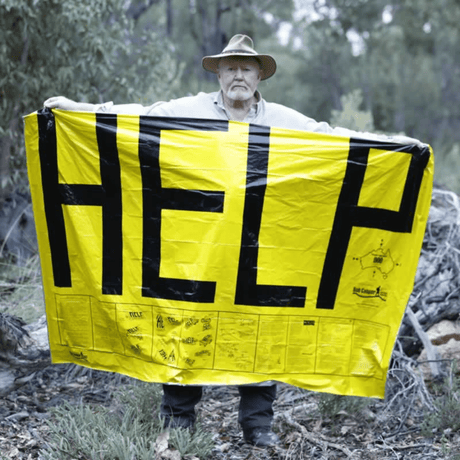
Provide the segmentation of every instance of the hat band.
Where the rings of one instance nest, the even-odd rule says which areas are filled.
[[[259,55],[256,52],[244,50],[242,49],[237,49],[235,50],[223,51],[222,54],[240,53],[248,54]]]

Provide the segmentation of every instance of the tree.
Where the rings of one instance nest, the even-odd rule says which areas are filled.
[[[175,44],[175,54],[177,58],[184,66],[181,82],[181,89],[184,94],[207,90],[215,83],[214,75],[204,72],[201,68],[201,60],[203,56],[217,54],[221,52],[233,35],[240,33],[249,35],[255,40],[256,50],[261,49],[258,45],[262,39],[274,34],[280,21],[291,20],[294,7],[293,0],[281,2],[277,0],[160,0],[154,1],[150,0],[150,7],[138,18],[136,29],[147,29],[166,36]],[[144,0],[135,0],[140,5]]]
[[[331,125],[350,129],[363,132],[370,132],[374,131],[373,117],[370,111],[364,111],[360,109],[363,101],[362,91],[358,89],[353,91],[350,93],[341,97],[342,110],[332,110]]]
[[[320,19],[304,27],[301,33],[304,49],[299,50],[299,60],[302,64],[295,75],[300,88],[308,88],[311,97],[303,101],[302,105],[298,107],[299,111],[319,120],[329,120],[332,110],[341,110],[341,96],[349,91],[347,83],[347,76],[350,71],[350,65],[353,59],[351,45],[342,30],[325,19]]]
[[[13,184],[18,181],[24,168],[21,116],[40,107],[47,97],[62,94],[80,101],[100,102],[113,99],[119,102],[136,102],[153,101],[174,95],[178,68],[171,55],[171,49],[167,41],[153,33],[133,35],[134,20],[126,15],[122,2],[114,0],[28,0],[1,0],[0,5],[0,89],[0,205]]]
[[[359,36],[363,43],[362,51],[353,61],[351,88],[343,84],[348,72],[343,72],[340,81],[347,90],[362,88],[367,107],[372,110],[376,128],[383,131],[396,132],[404,131],[409,135],[420,138],[427,142],[440,144],[449,143],[451,148],[453,142],[460,140],[458,125],[460,121],[460,45],[458,24],[460,20],[460,3],[455,0],[355,0],[325,0],[315,2],[318,14],[331,30],[337,29],[346,35],[352,31]]]

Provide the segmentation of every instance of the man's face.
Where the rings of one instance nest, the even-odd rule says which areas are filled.
[[[221,88],[224,94],[230,99],[236,101],[244,101],[252,98],[261,79],[261,72],[259,64],[255,58],[234,56],[230,57],[222,58],[219,63],[219,69],[218,76]]]

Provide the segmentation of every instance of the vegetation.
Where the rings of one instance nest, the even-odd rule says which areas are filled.
[[[319,395],[318,409],[322,417],[334,420],[341,415],[347,414],[356,415],[370,404],[371,399],[350,396],[346,396],[323,393]]]
[[[316,119],[340,123],[333,114],[345,108],[347,96],[361,94],[360,110],[371,115],[374,129],[382,132],[403,133],[433,145],[436,153],[438,181],[459,190],[456,173],[460,165],[460,134],[457,128],[460,121],[460,44],[459,35],[460,5],[456,0],[363,0],[352,2],[344,0],[293,0],[282,2],[274,0],[136,0],[121,2],[115,0],[1,0],[0,5],[0,107],[0,201],[25,175],[21,116],[39,108],[47,97],[62,94],[81,101],[101,102],[106,101],[151,103],[155,101],[217,88],[214,76],[202,71],[200,63],[203,55],[219,53],[234,33],[247,33],[255,39],[256,49],[273,54],[279,63],[277,77],[260,85],[266,98],[292,107]]]
[[[62,94],[77,100],[97,102],[112,100],[139,102],[150,101],[173,96],[179,67],[171,56],[171,45],[162,37],[156,35],[153,31],[133,33],[134,22],[118,0],[12,0],[1,0],[0,5],[0,108],[0,204],[15,185],[25,181],[25,158],[23,145],[21,116],[41,108],[44,100],[51,96]]]
[[[188,455],[206,459],[214,446],[210,434],[203,432],[199,423],[193,432],[179,428],[164,432],[159,412],[161,397],[161,385],[143,384],[127,386],[114,395],[115,403],[111,409],[80,404],[76,406],[64,404],[55,409],[49,422],[50,430],[50,439],[47,447],[42,453],[42,459],[47,460],[81,459],[90,460],[152,460],[161,450],[161,442],[166,441],[163,451],[169,448],[177,451],[183,456]],[[162,438],[158,436],[163,432]]]
[[[15,264],[11,263],[9,259],[0,260],[0,313],[8,313],[22,318],[26,323],[30,323],[36,320],[40,317],[45,314],[45,310],[41,275],[38,255],[29,259],[25,266],[19,266]]]
[[[454,362],[447,377],[444,380],[441,385],[434,385],[434,411],[427,414],[421,428],[422,434],[426,436],[431,436],[438,431],[448,436],[460,431],[460,375],[456,374],[457,368],[456,363]]]
[[[427,386],[417,369],[415,360],[406,356],[398,342],[393,355],[393,362],[388,377],[387,397],[385,401],[325,394],[314,394],[298,389],[310,403],[303,404],[299,396],[280,397],[286,405],[277,408],[276,428],[289,448],[285,458],[307,458],[313,455],[313,447],[318,444],[322,449],[337,450],[351,449],[352,434],[346,443],[343,438],[349,433],[354,433],[356,444],[369,436],[373,440],[372,452],[378,451],[383,433],[391,447],[401,446],[402,452],[406,453],[408,433],[414,433],[415,446],[429,446],[432,441],[442,452],[444,459],[458,460],[458,442],[460,430],[460,376],[453,366],[442,384]],[[209,422],[204,430],[199,424],[196,431],[172,430],[164,436],[159,415],[160,385],[138,383],[133,385],[124,384],[114,393],[109,407],[102,404],[62,404],[54,409],[49,420],[49,430],[43,440],[45,444],[40,450],[40,458],[45,460],[84,459],[137,460],[154,458],[162,448],[172,453],[177,451],[184,460],[213,458],[212,451],[219,439],[214,439]],[[23,271],[12,265],[4,266],[3,279],[8,280],[22,276],[18,292],[5,292],[2,304],[14,313],[20,304],[25,306],[21,313],[26,319],[41,315],[40,306],[32,303],[29,299],[40,296],[35,291],[40,284],[39,265],[34,260]],[[226,407],[235,420],[235,405]],[[385,456],[383,449],[381,455],[373,458],[398,458]],[[294,415],[302,422],[295,422]],[[401,443],[395,443],[398,435]],[[288,396],[294,391],[287,389]],[[208,411],[206,419],[212,416]]]
[[[278,75],[259,86],[265,98],[292,107],[313,118],[363,131],[403,133],[433,145],[436,156],[436,181],[460,193],[458,174],[460,170],[460,96],[460,3],[456,0],[322,0],[217,0],[22,0],[0,0],[0,204],[15,186],[27,187],[21,117],[41,107],[46,98],[61,94],[80,101],[101,102],[105,101],[150,103],[218,87],[213,76],[202,71],[200,64],[202,55],[219,53],[234,33],[246,33],[253,36],[257,50],[271,53],[278,62]],[[141,385],[116,394],[116,410],[86,406],[63,406],[56,410],[50,426],[52,435],[44,458],[153,458],[161,425],[157,412],[150,409],[158,405],[158,392]],[[44,313],[38,258],[34,258],[23,268],[4,262],[0,269],[0,311],[19,315],[28,323]],[[421,429],[427,437],[441,432],[446,439],[460,430],[460,379],[452,371],[443,385],[432,389],[433,408],[427,412]],[[205,457],[211,450],[211,440],[199,429],[194,433],[172,430],[168,443],[183,455],[191,454]],[[323,395],[319,400],[319,410],[333,422],[343,413],[356,413],[365,409],[362,400]],[[446,458],[459,458],[458,453],[445,449]]]

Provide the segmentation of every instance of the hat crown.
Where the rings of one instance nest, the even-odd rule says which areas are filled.
[[[276,72],[276,61],[272,56],[258,53],[254,50],[253,40],[248,35],[238,34],[232,37],[227,45],[221,53],[217,55],[207,56],[203,57],[202,61],[202,65],[205,70],[218,74],[219,71],[218,66],[220,59],[231,56],[251,57],[255,57],[258,61],[260,65],[262,73],[261,79],[264,80],[271,77]]]
[[[222,52],[222,54],[241,53],[245,53],[249,54],[258,55],[254,48],[253,40],[249,36],[241,34],[237,34],[231,38],[228,44]]]

